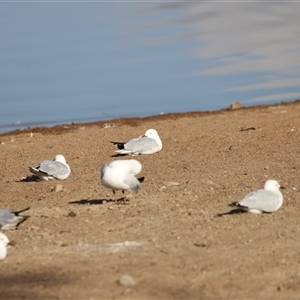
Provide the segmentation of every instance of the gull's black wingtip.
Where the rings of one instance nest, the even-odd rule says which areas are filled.
[[[138,178],[138,181],[141,183],[144,181],[145,177],[142,177]]]
[[[120,150],[124,149],[124,144],[126,143],[122,142],[118,142],[110,141],[110,143],[111,143],[116,146],[118,146],[116,147]]]
[[[29,207],[23,209],[22,210],[16,211],[13,212],[17,215],[18,215],[18,214],[28,210],[31,208]]]

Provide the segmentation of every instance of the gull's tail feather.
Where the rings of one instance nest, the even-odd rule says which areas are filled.
[[[35,173],[39,172],[39,170],[33,167],[29,167],[29,169],[32,173],[37,174]]]

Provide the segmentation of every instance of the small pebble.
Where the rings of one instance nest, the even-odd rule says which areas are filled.
[[[63,186],[59,184],[57,184],[54,188],[53,187],[51,191],[54,192],[52,191],[57,192],[58,192],[63,190]]]
[[[126,286],[134,286],[136,283],[134,279],[129,275],[125,274],[126,275],[123,275],[119,278],[117,282],[121,285]]]
[[[213,238],[211,236],[208,236],[201,238],[194,243],[195,246],[198,247],[207,247],[211,245],[212,243]]]
[[[181,185],[177,182],[175,182],[169,181],[171,182],[167,182],[166,181],[165,186],[169,186],[167,187],[172,186],[176,186]]]
[[[71,210],[68,214],[68,217],[75,217],[76,215],[76,213],[72,211]]]
[[[132,293],[132,290],[130,288],[126,288],[123,292],[122,294],[125,295]]]

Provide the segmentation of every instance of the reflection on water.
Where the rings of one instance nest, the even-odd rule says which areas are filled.
[[[36,2],[0,3],[0,31],[1,35],[0,54],[1,73],[0,88],[0,132],[31,126],[44,125],[50,126],[61,123],[102,120],[119,117],[152,115],[161,113],[200,110],[213,110],[227,107],[232,101],[240,101],[245,105],[290,101],[300,98],[300,39],[300,22],[298,16],[300,3],[268,2],[249,2],[240,3],[226,2],[176,3],[164,2],[114,3],[102,2],[96,3]]]

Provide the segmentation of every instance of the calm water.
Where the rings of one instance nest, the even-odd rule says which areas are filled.
[[[300,3],[290,2],[204,2],[200,3],[142,2],[18,2],[0,2],[0,77],[0,132],[43,125],[50,126],[62,123],[93,121],[121,117],[155,115],[161,113],[206,110],[214,110],[227,107],[232,101],[239,101],[246,105],[273,103],[300,99]]]

